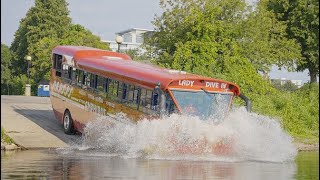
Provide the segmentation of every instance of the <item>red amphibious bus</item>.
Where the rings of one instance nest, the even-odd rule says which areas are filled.
[[[63,124],[65,134],[71,134],[76,131],[83,132],[83,129],[88,122],[97,118],[97,116],[107,116],[116,117],[115,115],[119,113],[123,113],[134,122],[145,118],[158,118],[175,113],[195,115],[203,119],[215,116],[223,116],[229,109],[234,97],[239,96],[245,100],[248,112],[251,108],[251,104],[249,99],[240,93],[240,89],[236,84],[222,80],[192,74],[182,71],[166,69],[132,60],[128,55],[89,47],[77,46],[58,46],[53,49],[52,56],[52,64],[50,86],[50,97],[54,113],[58,120]]]

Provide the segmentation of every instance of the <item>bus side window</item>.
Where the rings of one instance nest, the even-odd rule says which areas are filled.
[[[90,81],[90,87],[94,89],[98,88],[97,87],[97,82],[96,84],[97,80],[97,75],[93,74],[91,74]]]
[[[126,85],[128,86],[127,89],[127,94],[126,92],[127,96],[126,94],[127,99],[125,100],[127,100],[126,103],[129,107],[136,109],[138,108],[138,100],[137,102],[138,94],[138,88],[132,85]]]
[[[177,113],[178,111],[171,97],[167,92],[166,95],[166,111],[168,114]]]
[[[109,84],[108,89],[108,98],[111,98],[109,99],[115,101],[117,100],[118,86],[119,82],[115,80],[109,79],[109,83],[107,84]]]
[[[69,79],[70,79],[69,76],[69,66],[67,65],[62,65],[63,69],[62,67],[62,77],[65,78],[66,82],[68,78]]]
[[[151,98],[152,100],[152,93],[154,93],[150,90],[147,90],[146,101],[146,107],[150,109],[151,109],[151,105],[152,101]]]
[[[68,79],[72,80],[73,68],[70,66],[68,69]]]
[[[81,86],[82,85],[83,77],[83,71],[78,69],[76,71],[76,75],[75,80],[78,86]]]
[[[72,83],[73,85],[77,83],[77,78],[76,80],[77,74],[76,68],[74,68],[72,67],[71,77]]]
[[[62,56],[61,55],[57,55],[57,61],[56,66],[57,64],[56,69],[58,70],[62,70]]]
[[[151,108],[151,109],[157,111],[158,109],[158,108],[159,102],[158,104],[159,100],[159,97],[157,93],[156,92],[152,92]]]
[[[141,110],[143,109],[141,108],[146,106],[146,96],[147,92],[146,89],[142,88],[141,90],[140,101],[139,109]]]
[[[85,86],[90,87],[92,86],[90,86],[91,82],[91,80],[90,82],[92,74],[88,72],[85,72],[86,75],[85,80]]]
[[[140,110],[145,113],[150,114],[156,114],[158,109],[157,110],[155,106],[155,109],[152,109],[151,102],[152,104],[152,97],[153,91],[144,89],[141,89],[141,99],[139,107],[139,111]]]
[[[134,95],[133,99],[134,97],[134,101],[137,105],[138,103],[138,107],[140,102],[141,97],[140,99],[141,91],[142,90],[138,87],[135,87],[134,91]]]
[[[127,92],[127,100],[131,102],[135,101],[134,100],[134,88],[136,88],[132,85],[128,85]]]
[[[124,88],[125,90],[125,84],[124,83],[119,81],[118,87],[117,91],[118,89],[117,93],[118,101],[122,102],[122,100],[123,100],[125,95],[124,90],[125,92]]]
[[[109,85],[110,81],[109,78],[106,78],[105,81],[105,90],[107,94],[109,91]]]
[[[54,66],[53,66],[56,71],[56,76],[61,77],[62,73],[61,70],[62,72],[62,56],[57,54],[55,54],[53,55],[54,63],[53,62]]]
[[[127,99],[128,101],[128,92],[129,90],[128,89],[130,85],[129,85],[125,83],[123,83],[122,88],[123,92],[122,93],[122,100],[126,101]]]
[[[107,96],[106,91],[106,83],[107,79],[103,77],[99,76],[97,76],[97,90],[99,95],[103,97],[106,97]]]

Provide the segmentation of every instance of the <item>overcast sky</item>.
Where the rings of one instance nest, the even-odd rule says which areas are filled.
[[[121,31],[132,28],[154,29],[151,21],[153,21],[156,14],[160,15],[162,11],[159,5],[159,0],[134,0],[136,1],[128,0],[67,0],[71,18],[73,23],[81,24],[95,34],[100,36],[104,40],[115,40],[115,33]],[[34,0],[1,0],[1,42],[9,46],[13,40],[15,31],[18,29],[20,20],[25,16],[28,9],[34,5]],[[309,79],[307,71],[303,73],[289,73],[283,70],[281,72],[274,67],[270,75],[271,78],[282,78],[303,80],[306,83]]]

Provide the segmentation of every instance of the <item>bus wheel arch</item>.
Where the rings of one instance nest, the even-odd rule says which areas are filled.
[[[70,135],[73,134],[74,134],[74,125],[72,117],[70,112],[67,108],[64,113],[63,120],[63,128],[65,133]]]

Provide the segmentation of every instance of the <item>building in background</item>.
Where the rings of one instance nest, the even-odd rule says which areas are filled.
[[[302,80],[289,80],[299,88],[302,87],[304,83],[303,82]]]
[[[148,37],[149,36],[154,32],[153,30],[138,28],[132,28],[130,29],[129,29],[115,33],[116,36],[120,36],[123,38],[123,42],[120,45],[120,50],[123,51],[132,50],[134,49],[139,51],[142,52],[144,51],[141,47],[144,41],[144,37]],[[102,40],[102,42],[104,42],[108,43],[112,51],[117,51],[118,49],[118,45],[116,41],[114,40]]]
[[[299,88],[303,86],[304,82],[303,84],[303,80],[291,80],[284,78],[279,78],[281,79],[275,78],[270,80],[273,81],[271,82],[278,80],[280,80],[280,84],[283,85],[287,82],[289,81],[295,85]]]

